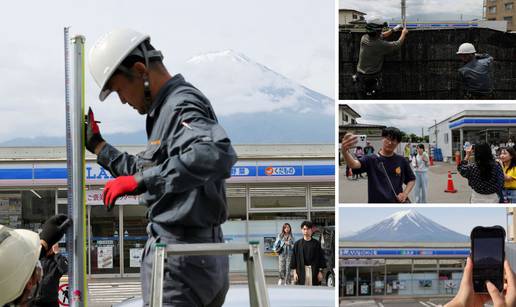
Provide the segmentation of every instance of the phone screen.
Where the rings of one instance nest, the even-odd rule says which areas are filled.
[[[473,277],[474,287],[476,292],[487,292],[485,285],[486,280],[491,281],[499,290],[503,288],[503,272],[504,250],[504,239],[500,237],[482,237],[482,238],[473,238],[473,262],[474,268]]]

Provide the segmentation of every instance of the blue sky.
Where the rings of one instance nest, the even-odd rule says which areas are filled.
[[[500,225],[506,227],[506,208],[466,208],[446,207],[444,208],[417,208],[416,211],[430,219],[452,230],[469,236],[471,229],[476,226],[487,226]],[[396,212],[409,209],[404,207],[394,208],[387,208],[369,207],[367,208],[339,208],[339,237],[347,235],[351,232],[355,232],[376,223],[390,215]]]

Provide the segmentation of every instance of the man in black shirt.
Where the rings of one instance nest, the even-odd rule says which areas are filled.
[[[294,245],[291,263],[291,269],[294,270],[294,282],[298,285],[305,285],[309,286],[316,285],[320,285],[323,278],[322,270],[325,268],[325,262],[324,254],[320,242],[312,238],[312,231],[313,223],[309,221],[305,221],[300,225],[303,233],[303,238],[296,241]]]
[[[382,147],[377,154],[365,156],[359,159],[355,159],[348,151],[351,148],[358,142],[358,137],[348,132],[343,138],[341,151],[348,167],[367,173],[368,177],[368,203],[402,203],[407,202],[408,196],[415,184],[415,176],[408,161],[402,156],[398,155],[394,152],[401,141],[401,134],[400,130],[394,127],[388,127],[382,130]],[[405,189],[402,188],[405,183]]]

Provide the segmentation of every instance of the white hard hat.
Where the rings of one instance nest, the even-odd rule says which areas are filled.
[[[383,26],[386,22],[386,21],[379,17],[375,16],[372,16],[366,20],[367,25],[368,24],[372,24],[380,26]]]
[[[457,54],[472,54],[476,53],[475,47],[470,43],[464,43],[459,46],[459,48]]]
[[[111,92],[110,90],[105,88],[105,86],[109,79],[124,59],[137,47],[143,42],[151,37],[150,36],[130,29],[116,29],[101,36],[96,42],[89,52],[89,69],[91,74],[95,81],[101,89],[99,96],[99,98],[102,102]]]
[[[38,261],[41,249],[40,239],[38,234],[29,230],[17,229],[15,230],[5,226],[0,225],[0,307],[18,298],[23,292],[27,283],[32,275]]]

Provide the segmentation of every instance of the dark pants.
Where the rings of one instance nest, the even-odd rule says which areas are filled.
[[[382,95],[383,84],[382,80],[382,76],[381,72],[369,75],[364,74],[357,72],[356,75],[356,79],[355,83],[356,89],[357,99],[379,99],[383,98]]]
[[[229,287],[229,271],[228,256],[168,256],[165,260],[163,291],[163,306],[222,306]],[[150,306],[152,266],[154,259],[154,243],[177,244],[200,243],[223,243],[223,236],[220,227],[197,229],[188,228],[184,229],[166,229],[154,223],[149,223],[147,230],[149,236],[144,249],[142,260],[140,276],[141,280],[144,306]]]

